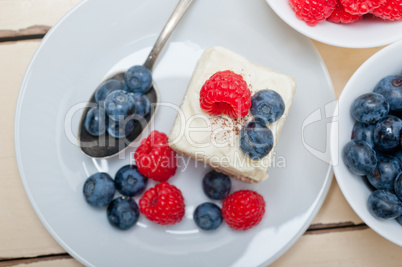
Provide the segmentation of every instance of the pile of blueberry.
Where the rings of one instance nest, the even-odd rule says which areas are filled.
[[[398,75],[384,77],[375,87],[374,92],[364,94],[355,99],[351,108],[351,115],[356,121],[352,133],[351,140],[343,148],[342,155],[344,163],[349,167],[350,171],[357,175],[366,177],[373,190],[367,202],[369,210],[377,217],[385,219],[396,218],[402,225],[402,118],[402,76]]]
[[[94,207],[107,207],[107,217],[110,224],[122,230],[128,229],[137,223],[140,214],[138,205],[132,197],[136,196],[143,193],[148,183],[148,178],[139,173],[137,167],[133,165],[126,165],[118,170],[114,180],[109,174],[101,172],[93,174],[85,181],[83,189],[84,197],[88,204]],[[114,199],[116,190],[122,195]]]
[[[97,89],[94,96],[96,106],[89,109],[86,115],[84,125],[87,132],[94,136],[100,136],[106,133],[116,138],[122,138],[128,136],[134,129],[135,120],[140,120],[150,113],[151,109],[151,103],[146,94],[152,88],[152,79],[151,72],[144,66],[137,65],[128,69],[124,75],[124,82],[114,79],[110,79],[102,83]]]
[[[250,110],[256,120],[248,122],[243,128],[240,133],[240,146],[243,152],[250,158],[256,160],[263,158],[272,150],[274,142],[274,137],[272,131],[266,126],[276,121],[283,115],[285,108],[285,104],[281,96],[276,92],[272,90],[262,90],[253,95],[251,102],[251,106]]]

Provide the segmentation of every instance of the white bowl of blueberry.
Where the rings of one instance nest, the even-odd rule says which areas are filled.
[[[339,99],[338,108],[333,120],[333,126],[331,132],[331,153],[336,179],[346,199],[354,210],[366,224],[379,234],[402,247],[402,90],[402,40],[381,50],[366,61],[353,75],[345,87]]]

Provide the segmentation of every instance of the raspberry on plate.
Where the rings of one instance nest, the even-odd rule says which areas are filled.
[[[336,8],[332,13],[327,19],[329,21],[335,23],[340,23],[347,24],[356,22],[360,21],[363,17],[363,15],[354,15],[346,11],[344,7],[341,3],[340,0],[337,0],[337,3]]]
[[[156,181],[162,182],[167,180],[175,174],[177,167],[177,163],[176,154],[168,145],[168,137],[163,133],[156,131],[152,131],[148,137],[142,141],[140,145],[134,154],[134,156],[138,170],[141,174]]]
[[[351,14],[356,15],[361,15],[366,14],[370,12],[374,9],[380,6],[386,0],[340,0],[341,3],[344,7],[345,11]]]
[[[259,224],[262,219],[265,212],[265,202],[262,196],[256,192],[251,190],[241,190],[233,193],[227,197],[224,201],[222,205],[222,214],[223,218],[228,225],[233,229],[238,230],[246,230],[251,228]]]
[[[163,182],[158,184],[146,191],[142,197],[139,201],[139,205],[140,211],[146,218],[158,224],[163,225],[170,225],[175,224],[181,221],[184,216],[185,212],[185,208],[184,199],[180,190],[176,187],[166,182]]]
[[[386,0],[381,5],[374,9],[373,9],[371,13],[380,18],[393,21],[400,20],[402,20],[402,1]]]
[[[336,0],[289,0],[289,4],[296,14],[297,18],[306,22],[310,26],[314,26],[318,23],[327,19],[335,9],[336,5]]]
[[[242,76],[229,70],[216,72],[203,85],[200,92],[200,105],[203,110],[209,114],[215,116],[223,114],[227,115],[233,118],[238,118],[246,116],[251,106],[251,93],[247,85]]]

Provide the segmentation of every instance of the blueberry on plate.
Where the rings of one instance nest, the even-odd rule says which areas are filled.
[[[221,210],[216,204],[208,202],[199,205],[195,210],[193,216],[193,218],[196,224],[199,228],[203,230],[210,231],[217,229],[221,224],[223,219]]]
[[[273,147],[274,141],[274,137],[272,131],[263,123],[259,121],[249,121],[243,128],[240,133],[240,146],[245,155],[254,160],[257,160],[262,158],[269,154]]]
[[[383,95],[375,93],[368,93],[361,95],[353,101],[351,108],[351,113],[354,118],[358,121],[364,123],[371,124],[375,124],[381,119],[388,114],[389,110],[389,105],[386,101],[385,97]]]
[[[395,180],[394,185],[394,190],[397,197],[402,201],[402,172],[398,174]]]
[[[145,67],[140,65],[135,65],[137,66],[133,66],[126,71],[124,78],[126,83],[128,87],[128,91],[132,93],[139,93],[143,94],[147,93],[150,89],[152,84],[152,77],[151,73],[149,69]]]
[[[370,147],[374,148],[374,138],[373,140],[375,126],[374,124],[370,124],[362,123],[357,121],[353,127],[351,139],[354,140],[359,140],[367,142],[370,146]]]
[[[83,187],[83,191],[84,197],[88,204],[95,207],[103,207],[109,205],[113,198],[115,191],[115,185],[113,180],[109,174],[100,172],[94,174],[87,178],[85,182]]]
[[[229,195],[231,188],[231,182],[230,177],[222,173],[220,173],[214,170],[212,170],[205,175],[202,181],[202,187],[204,192],[210,199],[217,200],[222,200],[228,195]]]
[[[137,166],[133,165],[126,165],[118,170],[115,176],[115,186],[118,192],[125,196],[135,196],[140,194],[144,191],[146,187],[149,179],[138,172]]]
[[[132,198],[124,197],[118,197],[112,201],[109,205],[107,209],[107,217],[110,224],[116,227],[121,230],[126,230],[130,228],[137,223],[140,215],[139,208],[136,202]]]
[[[396,219],[399,224],[402,225],[402,215],[401,215],[396,218]]]
[[[377,124],[374,130],[374,143],[375,149],[385,153],[393,153],[400,145],[402,126],[402,120],[396,117],[391,115],[387,115],[387,116],[380,120]]]
[[[105,102],[105,109],[106,113],[109,117],[111,119],[115,121],[121,121],[126,119],[134,114],[136,110],[135,102],[133,96],[129,92],[122,90],[117,90],[112,92],[106,97]]]
[[[251,102],[252,102],[250,110],[256,120],[258,120],[266,124],[272,123],[278,120],[283,114],[285,110],[285,104],[281,96],[276,92],[272,90],[261,90],[253,95]]]
[[[384,219],[395,218],[402,215],[402,203],[395,195],[390,192],[386,190],[377,190],[372,192],[369,197],[367,202],[369,210],[376,216]]]
[[[107,121],[108,121],[106,117],[105,111],[103,108],[97,107],[93,107],[88,110],[88,111],[85,117],[84,126],[86,131],[90,134],[94,136],[100,136],[104,134],[106,130],[107,125]]]
[[[392,191],[394,188],[395,180],[398,174],[402,171],[402,167],[400,161],[396,157],[385,155],[379,155],[377,152],[377,165],[375,169],[367,175],[369,182],[377,189],[383,189]]]
[[[366,175],[371,172],[375,169],[377,164],[376,153],[366,142],[359,140],[350,140],[344,147],[342,151],[342,157],[345,164],[354,174],[362,176]]]
[[[383,95],[388,103],[391,111],[402,111],[402,76],[400,75],[391,75],[386,77],[385,77],[378,82],[374,89],[374,92]]]
[[[111,79],[104,82],[97,88],[94,97],[97,104],[98,102],[98,104],[106,99],[107,95],[112,92],[118,90],[127,90],[127,88],[126,84],[118,80],[114,79]]]
[[[139,94],[135,94],[133,95],[136,105],[136,112],[135,114],[142,118],[150,114],[151,108],[151,103],[147,95]]]
[[[108,134],[115,138],[123,138],[130,135],[130,133],[134,130],[135,126],[135,121],[131,119],[129,120],[117,121],[109,120],[109,124],[107,130]]]

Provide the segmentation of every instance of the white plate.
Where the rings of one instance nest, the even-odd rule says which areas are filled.
[[[309,26],[303,21],[298,19],[288,3],[288,0],[266,0],[271,7],[281,19],[285,21],[291,27],[308,37],[327,44],[341,47],[354,48],[363,48],[376,47],[389,44],[402,39],[402,21],[394,22],[385,21],[375,18],[365,18],[357,23],[349,24],[337,24],[326,21],[319,23],[313,27]]]
[[[339,127],[332,127],[331,136],[331,156],[335,162],[339,159],[339,164],[334,165],[334,170],[337,181],[345,197],[353,209],[364,222],[372,229],[382,236],[400,246],[402,246],[402,227],[394,220],[384,220],[376,218],[370,213],[367,207],[367,199],[372,191],[362,178],[351,173],[341,158],[341,152],[345,144],[350,141],[353,127],[355,122],[350,113],[350,108],[354,100],[359,96],[365,93],[372,92],[376,84],[384,77],[390,75],[398,75],[402,74],[402,40],[384,48],[371,57],[355,72],[346,85],[339,99],[338,108],[339,113],[334,117],[334,121]]]
[[[224,224],[214,233],[199,232],[191,217],[195,206],[207,200],[202,191],[200,181],[209,168],[191,161],[188,168],[181,167],[177,175],[169,180],[181,189],[186,200],[186,216],[180,224],[168,227],[159,226],[141,217],[137,226],[127,231],[119,231],[109,226],[105,211],[93,209],[86,204],[82,195],[83,182],[91,174],[98,171],[107,171],[114,175],[117,169],[130,162],[134,148],[128,150],[126,154],[107,160],[93,160],[85,156],[68,138],[77,134],[78,122],[82,110],[75,113],[70,124],[71,111],[89,98],[93,90],[104,77],[115,70],[142,63],[165,22],[176,4],[177,0],[135,0],[127,1],[89,0],[82,3],[53,28],[43,41],[28,69],[22,85],[16,112],[15,140],[19,171],[28,196],[37,214],[47,229],[66,251],[84,264],[94,266],[161,266],[167,263],[172,266],[255,266],[270,264],[287,250],[305,231],[320,207],[329,187],[332,176],[329,164],[313,156],[304,146],[302,140],[303,123],[310,114],[335,98],[329,76],[321,59],[309,40],[291,29],[276,17],[266,3],[256,0],[245,2],[241,0],[204,0],[195,2],[174,32],[155,68],[154,77],[160,91],[162,102],[180,104],[198,58],[206,47],[221,45],[242,54],[251,60],[293,76],[298,80],[298,89],[289,117],[277,146],[277,167],[270,170],[270,179],[256,186],[235,181],[233,189],[252,188],[263,194],[267,203],[267,212],[263,220],[257,227],[245,232],[235,232]],[[313,148],[325,150],[327,129],[325,119],[306,126],[303,132],[305,142]],[[173,124],[176,110],[161,106],[152,128],[168,133]]]

